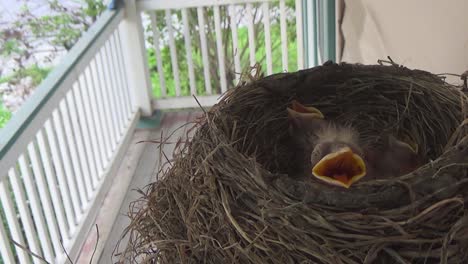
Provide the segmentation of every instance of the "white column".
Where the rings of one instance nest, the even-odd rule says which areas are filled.
[[[149,74],[148,63],[140,13],[137,12],[135,0],[125,0],[125,16],[121,26],[121,39],[125,64],[125,69],[129,79],[128,88],[131,92],[135,105],[137,105],[141,111],[142,115],[149,116],[152,114],[151,98],[151,84]]]

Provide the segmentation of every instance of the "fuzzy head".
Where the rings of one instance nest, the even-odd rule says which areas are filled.
[[[306,149],[311,149],[310,161],[312,166],[312,175],[316,178],[331,184],[348,188],[355,182],[366,175],[366,166],[362,157],[362,151],[359,147],[359,136],[355,130],[350,127],[336,125],[328,121],[324,120],[323,114],[317,109],[313,107],[307,107],[302,105],[296,101],[293,101],[292,105],[288,110],[288,114],[290,122],[290,134],[296,141]]]
[[[384,150],[378,153],[377,157],[369,157],[370,160],[374,160],[375,166],[378,170],[377,173],[382,176],[389,177],[395,177],[403,175],[413,171],[423,164],[420,153],[419,152],[418,145],[407,139],[403,140],[398,139],[392,135],[389,135],[386,140],[386,146]]]
[[[356,131],[349,127],[339,126],[333,124],[329,124],[316,132],[316,138],[311,155],[312,174],[317,178],[331,184],[348,188],[355,182],[359,180],[366,175],[366,166],[362,157],[363,152],[359,145],[359,138]]]

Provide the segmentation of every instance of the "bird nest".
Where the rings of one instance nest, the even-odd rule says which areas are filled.
[[[412,70],[396,65],[363,65],[326,63],[322,66],[293,73],[283,73],[257,79],[228,91],[218,103],[196,122],[197,131],[190,142],[179,145],[170,169],[160,172],[159,180],[142,191],[144,197],[134,203],[130,215],[132,222],[127,231],[132,236],[127,248],[121,254],[122,260],[155,263],[468,263],[468,222],[467,209],[464,203],[468,196],[468,141],[465,118],[465,105],[468,101],[461,89],[446,83],[441,77],[419,70]],[[288,131],[287,106],[295,99],[318,108],[326,116],[335,121],[352,124],[369,140],[385,132],[404,133],[412,137],[429,162],[412,173],[397,177],[359,181],[348,189],[290,177],[304,160],[302,152],[293,149]]]

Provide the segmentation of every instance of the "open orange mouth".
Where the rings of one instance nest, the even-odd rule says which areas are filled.
[[[337,152],[331,153],[322,158],[312,169],[312,174],[317,178],[333,185],[349,188],[354,183],[366,175],[366,167],[362,158],[358,155],[353,153],[350,148],[346,147],[341,149]]]
[[[317,108],[309,106],[305,106],[295,100],[293,100],[291,105],[291,109],[296,112],[299,113],[307,114],[311,114],[318,118],[323,119],[324,117],[324,116]]]

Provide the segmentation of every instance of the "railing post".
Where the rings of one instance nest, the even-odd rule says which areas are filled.
[[[317,0],[303,0],[303,12],[304,38],[303,36],[305,51],[305,62],[306,68],[314,67],[318,65],[318,33],[319,29],[317,21],[318,21],[317,14]]]
[[[151,85],[147,60],[141,17],[137,10],[135,0],[124,0],[125,17],[121,26],[121,38],[125,62],[125,69],[128,76],[129,84],[128,84],[132,94],[135,105],[140,109],[143,116],[152,116],[151,95]]]
[[[323,41],[324,51],[323,50],[324,56],[324,61],[331,60],[336,62],[336,22],[335,18],[336,8],[335,1],[323,1],[323,13],[324,15],[323,20],[323,24],[325,36]]]

